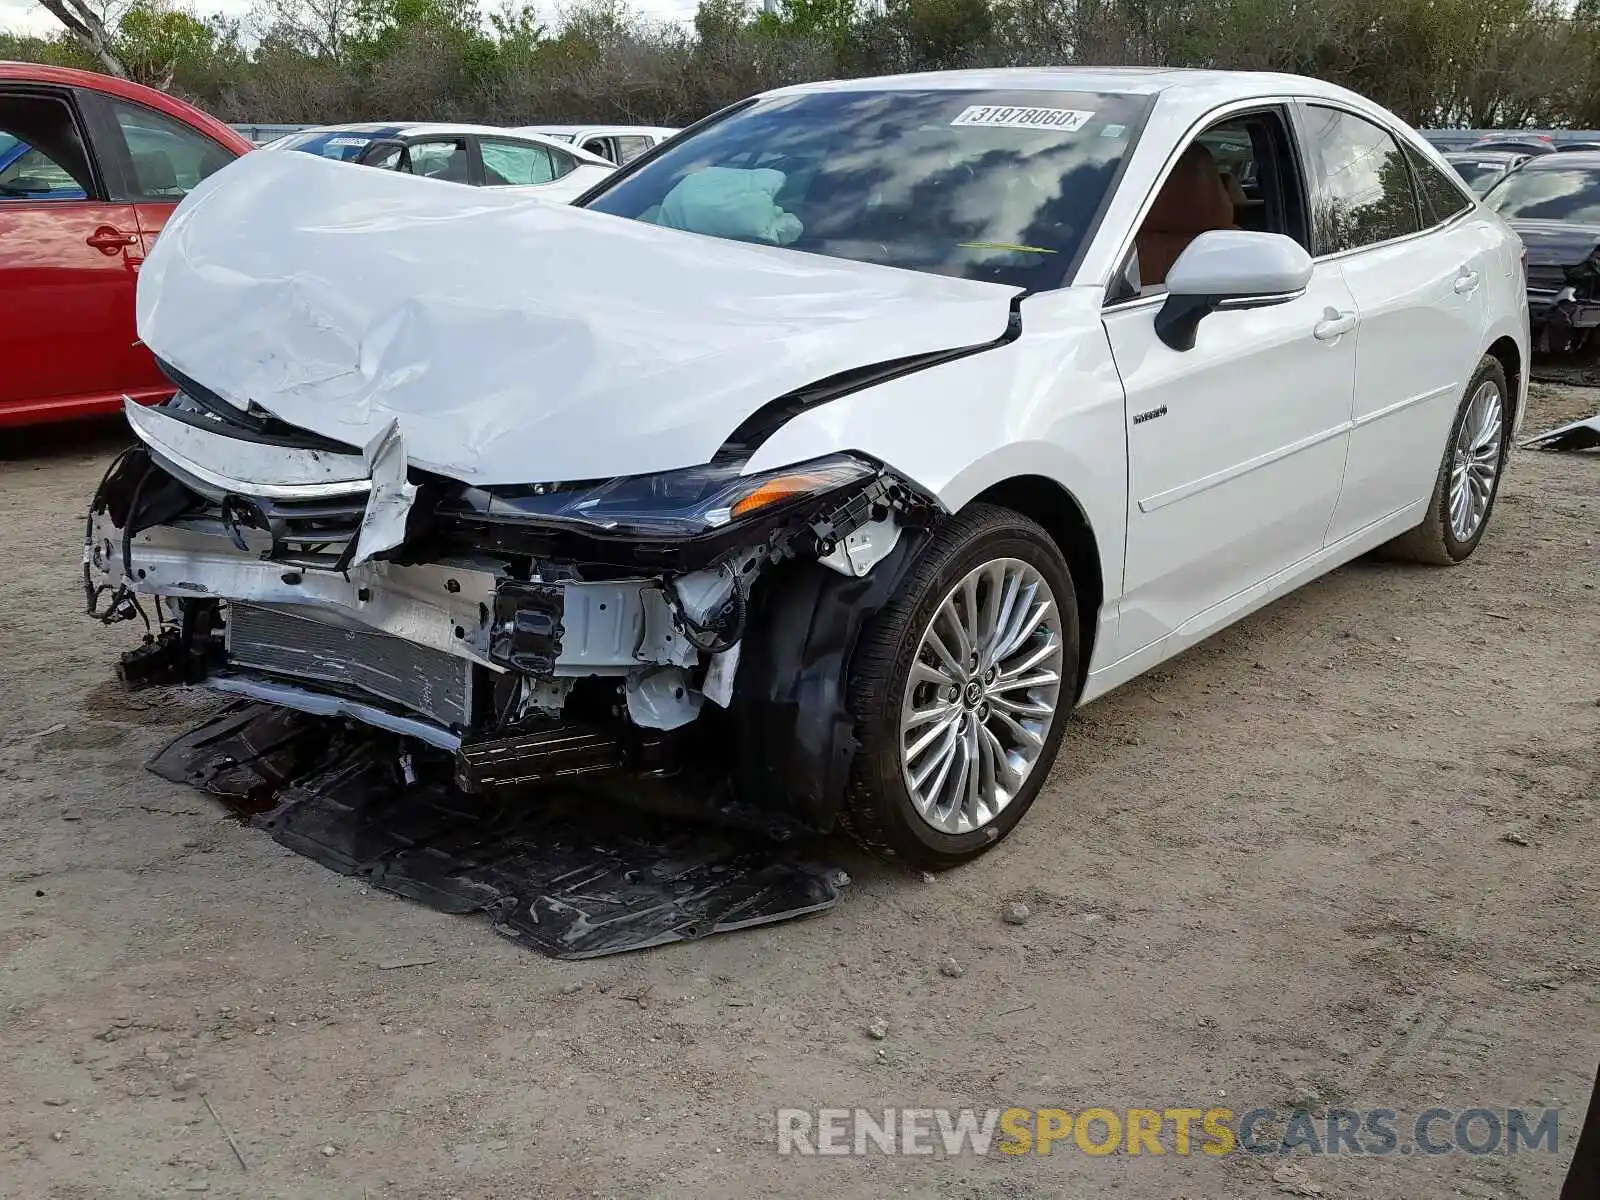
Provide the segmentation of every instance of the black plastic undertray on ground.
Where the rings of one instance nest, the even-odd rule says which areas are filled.
[[[571,788],[549,787],[498,800],[460,792],[437,763],[403,767],[404,746],[391,736],[264,704],[239,702],[172,742],[146,764],[156,775],[214,793],[281,844],[342,874],[368,876],[374,885],[449,913],[486,912],[498,932],[555,957],[573,959],[624,952],[793,918],[833,907],[844,873],[805,858],[805,844],[776,841],[752,831],[657,815]]]

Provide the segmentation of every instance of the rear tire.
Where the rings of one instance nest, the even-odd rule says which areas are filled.
[[[1035,800],[1055,758],[1068,712],[1076,701],[1079,651],[1078,608],[1070,572],[1058,547],[1041,526],[1009,509],[979,503],[961,511],[937,529],[899,589],[866,630],[852,660],[848,702],[860,738],[840,821],[869,852],[925,870],[946,870],[980,856],[1009,834]]]
[[[1508,384],[1501,362],[1485,355],[1469,383],[1450,429],[1425,519],[1419,525],[1379,548],[1381,558],[1445,566],[1459,564],[1473,553],[1487,529],[1509,451],[1511,422]]]

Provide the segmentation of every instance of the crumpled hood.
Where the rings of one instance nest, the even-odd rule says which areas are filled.
[[[292,424],[360,448],[397,419],[410,462],[477,485],[587,479],[655,472],[707,462],[740,421],[779,395],[837,373],[911,355],[981,344],[1004,334],[1015,289],[698,236],[505,192],[492,192],[325,160],[295,151],[247,154],[204,182],[179,206],[140,272],[137,312],[140,339],[177,371],[239,408],[251,402]]]

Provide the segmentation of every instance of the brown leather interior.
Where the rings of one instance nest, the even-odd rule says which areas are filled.
[[[1195,143],[1183,152],[1157,197],[1136,238],[1140,281],[1144,285],[1165,283],[1167,273],[1190,242],[1201,233],[1237,227],[1235,209],[1227,187],[1210,151],[1201,143]]]

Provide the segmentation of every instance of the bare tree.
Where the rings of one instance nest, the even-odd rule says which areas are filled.
[[[89,4],[82,0],[40,0],[43,7],[58,19],[65,28],[98,60],[108,73],[121,78],[127,78],[128,74],[113,49],[111,37],[106,26],[106,7]]]
[[[249,24],[258,37],[275,36],[287,39],[314,56],[338,59],[343,53],[355,19],[356,0],[258,0],[249,17]]]

